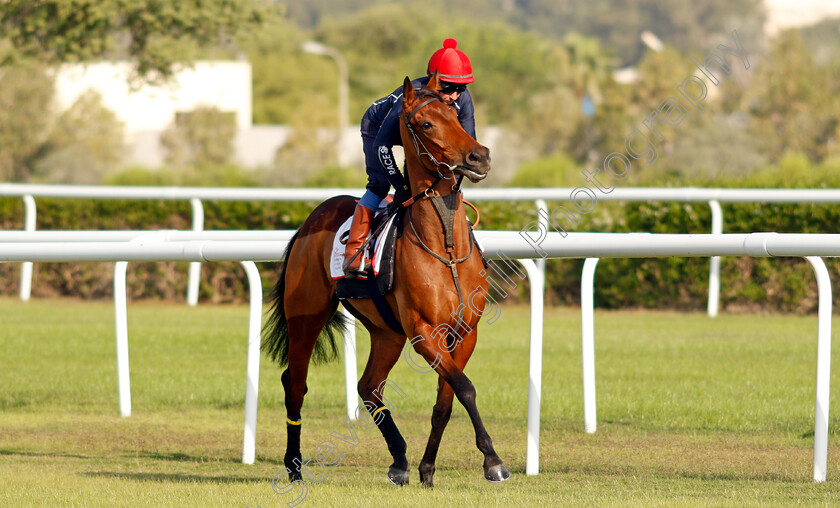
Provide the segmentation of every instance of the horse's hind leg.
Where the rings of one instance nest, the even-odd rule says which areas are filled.
[[[358,391],[364,404],[383,436],[393,459],[388,472],[388,479],[395,485],[405,485],[409,483],[409,467],[406,455],[406,444],[391,415],[391,406],[384,394],[385,387],[390,386],[404,398],[405,394],[396,384],[386,378],[400,357],[405,338],[388,331],[374,329],[369,327],[371,334],[371,351],[365,370],[358,384]]]
[[[281,378],[285,394],[285,404],[287,416],[287,442],[284,463],[289,472],[290,481],[302,479],[301,469],[302,465],[302,457],[300,447],[301,419],[301,410],[305,394],[307,390],[306,383],[310,361],[316,344],[322,331],[337,308],[337,303],[327,291],[311,291],[304,296],[296,294],[293,286],[287,286],[287,293],[285,302],[289,339],[289,363]]]
[[[419,466],[420,479],[424,487],[433,487],[433,478],[436,458],[444,431],[450,419],[455,392],[441,376],[438,383],[438,393],[431,419],[432,427],[424,454]],[[452,358],[459,369],[463,370],[475,348],[476,340],[476,333],[474,329],[451,353]]]

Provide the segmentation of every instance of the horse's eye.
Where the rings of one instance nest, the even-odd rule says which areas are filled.
[[[432,126],[432,124],[430,122],[426,121],[421,124],[421,128],[424,130],[429,130]]]

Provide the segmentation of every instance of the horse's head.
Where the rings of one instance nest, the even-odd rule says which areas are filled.
[[[463,175],[473,182],[477,182],[485,178],[490,169],[490,161],[489,150],[480,144],[462,128],[455,109],[445,104],[438,92],[441,87],[436,73],[424,89],[415,90],[409,78],[405,78],[403,92],[403,121],[401,125],[401,133],[407,159],[416,158],[420,164],[408,164],[409,177],[414,183],[438,174],[450,179],[452,174]],[[414,175],[410,174],[417,171],[424,172]]]

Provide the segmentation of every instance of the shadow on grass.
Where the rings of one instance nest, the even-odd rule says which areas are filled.
[[[123,458],[146,458],[156,460],[182,462],[205,463],[224,463],[241,464],[241,457],[222,457],[218,458],[214,457],[195,455],[191,455],[182,453],[138,452],[139,453],[124,454],[120,456]],[[10,449],[0,449],[0,456],[38,457],[47,458],[70,458],[88,460],[93,460],[102,459],[102,456],[84,455],[60,452],[34,452]],[[274,465],[279,465],[283,464],[282,458],[271,458],[261,457],[257,460],[262,463]]]
[[[4,449],[0,449],[0,455],[34,457],[58,457],[69,458],[86,459],[88,460],[98,458],[93,456],[88,456],[76,454],[57,452],[50,453],[46,452],[29,452],[17,450]]]
[[[181,462],[188,462],[207,463],[211,462],[218,463],[241,463],[241,457],[215,457],[196,455],[191,455],[177,452],[167,453],[143,451],[141,452],[121,455],[124,458],[147,458],[157,460]],[[282,459],[258,457],[258,461],[264,463],[277,465],[283,463]]]
[[[156,473],[134,473],[99,471],[81,473],[88,477],[103,478],[144,482],[173,483],[195,483],[218,484],[255,483],[261,483],[270,482],[272,479],[262,478],[255,478],[224,476],[207,476],[184,474]]]
[[[193,455],[177,452],[165,453],[161,452],[141,451],[136,453],[124,454],[123,458],[146,458],[158,460],[181,462],[189,462],[206,463],[210,462],[221,463],[236,463],[242,460],[235,457],[214,457],[197,455]]]
[[[585,466],[570,466],[540,467],[540,473],[570,475],[583,475],[607,478],[654,478],[658,480],[676,480],[683,479],[707,482],[721,481],[736,482],[774,482],[786,484],[801,484],[808,481],[786,475],[781,473],[769,472],[758,473],[754,472],[725,472],[668,470],[662,468],[640,467],[629,465],[606,465],[600,466],[589,465]]]

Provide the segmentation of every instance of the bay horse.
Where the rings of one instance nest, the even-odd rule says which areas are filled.
[[[454,396],[464,405],[474,427],[477,448],[484,454],[483,473],[490,482],[506,481],[510,474],[497,454],[477,408],[475,388],[463,371],[476,345],[478,322],[485,308],[488,285],[481,255],[474,245],[457,180],[458,174],[477,182],[485,178],[490,168],[489,150],[463,131],[454,108],[445,104],[439,94],[439,80],[435,74],[424,88],[416,90],[407,76],[404,82],[400,128],[412,198],[405,201],[404,231],[396,244],[393,288],[384,298],[405,333],[396,333],[381,316],[370,299],[345,300],[344,305],[370,332],[370,354],[357,390],[383,437],[393,458],[387,477],[396,485],[409,484],[406,444],[382,398],[383,383],[400,357],[408,336],[412,347],[439,375],[438,392],[431,419],[431,431],[419,469],[421,485],[432,488],[435,462],[441,438],[450,417]],[[262,347],[271,359],[288,366],[281,375],[287,415],[287,441],[284,459],[290,481],[301,480],[301,413],[310,361],[329,361],[337,356],[336,340],[346,320],[337,310],[336,281],[331,278],[329,266],[334,236],[343,222],[353,214],[357,198],[339,195],[320,204],[305,221],[286,248],[283,270],[270,295],[272,303],[264,330]],[[469,293],[469,305],[464,305],[463,295]]]

